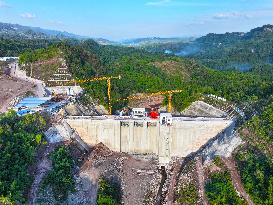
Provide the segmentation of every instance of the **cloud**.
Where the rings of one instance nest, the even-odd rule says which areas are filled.
[[[35,16],[37,15],[33,14],[27,12],[22,14],[21,13],[21,17],[27,19],[33,19],[37,17]]]
[[[220,20],[227,19],[242,18],[250,18],[251,16],[251,15],[247,13],[233,12],[228,12],[224,13],[218,13],[213,15],[213,19]]]
[[[172,0],[157,0],[159,1],[155,1],[147,2],[146,5],[149,6],[165,6],[172,2]]]
[[[0,0],[0,8],[9,8],[11,6],[9,5],[4,1]]]

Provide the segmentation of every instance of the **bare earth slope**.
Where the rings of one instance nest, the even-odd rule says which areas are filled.
[[[0,113],[3,112],[7,111],[8,108],[11,101],[18,97],[25,95],[28,91],[34,92],[34,85],[31,83],[24,81],[15,79],[5,75],[0,75]]]

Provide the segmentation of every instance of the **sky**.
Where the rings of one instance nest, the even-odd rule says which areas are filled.
[[[0,22],[11,23],[15,23],[28,26],[35,26],[43,28],[52,29],[71,32],[77,34],[97,38],[99,37],[111,40],[119,40],[131,38],[148,37],[195,37],[204,35],[208,33],[221,33],[237,31],[240,32],[246,32],[253,28],[267,24],[273,24],[273,0],[172,0],[0,0]]]

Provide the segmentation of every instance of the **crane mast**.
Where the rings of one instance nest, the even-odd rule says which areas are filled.
[[[168,95],[168,106],[167,110],[170,114],[172,111],[172,97],[173,93],[180,93],[183,91],[181,90],[171,90],[167,91],[162,91],[153,93],[143,94],[139,96],[130,96],[126,98],[121,99],[117,99],[117,101],[125,101],[135,99],[140,99],[144,98],[149,97],[160,95]]]
[[[111,99],[112,101],[111,96],[111,80],[114,79],[121,79],[121,75],[117,76],[108,76],[98,77],[90,79],[77,80],[73,80],[69,82],[80,83],[80,84],[83,83],[92,82],[101,81],[105,81],[106,79],[107,83],[107,88],[108,104],[108,110],[109,114],[112,114],[112,106]]]

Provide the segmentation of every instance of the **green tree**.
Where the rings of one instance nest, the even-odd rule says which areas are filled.
[[[73,161],[69,151],[65,146],[61,146],[53,152],[51,156],[53,168],[51,172],[48,175],[45,181],[45,185],[49,185],[52,187],[54,195],[56,200],[61,201],[63,201],[67,199],[69,192],[71,192],[75,190],[75,182],[74,180],[72,171],[74,162]]]

